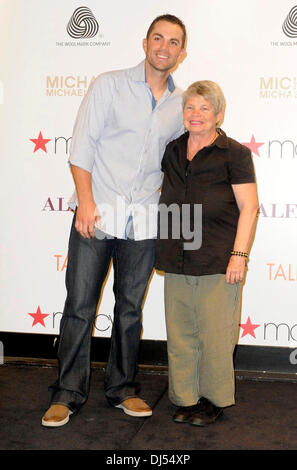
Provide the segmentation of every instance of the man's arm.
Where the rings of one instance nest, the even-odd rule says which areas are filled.
[[[94,163],[96,148],[96,143],[100,137],[103,131],[112,95],[112,91],[110,88],[110,81],[107,75],[100,75],[90,86],[87,94],[81,103],[75,124],[71,142],[69,162],[76,189],[78,204],[76,215],[75,229],[84,237],[87,238],[94,237],[94,224],[96,220],[98,227],[100,222],[99,212],[96,208],[94,197],[92,190],[92,170]]]
[[[100,222],[100,218],[93,196],[92,190],[92,186],[91,173],[77,166],[71,165],[71,170],[75,184],[77,193],[78,201],[78,205],[76,215],[75,227],[78,232],[85,238],[90,238],[95,236],[94,229],[95,221],[98,225]]]

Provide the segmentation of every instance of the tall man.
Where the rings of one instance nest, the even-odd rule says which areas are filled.
[[[78,410],[87,399],[90,373],[90,347],[93,324],[101,291],[111,260],[113,260],[115,305],[110,354],[106,371],[104,388],[107,401],[132,416],[150,416],[153,410],[137,395],[138,391],[134,382],[142,323],[141,318],[142,304],[149,279],[153,270],[157,229],[157,206],[161,181],[160,163],[167,143],[183,133],[181,93],[175,86],[170,72],[184,56],[185,50],[186,30],[181,20],[171,15],[163,15],[156,18],[151,25],[143,42],[146,59],[134,68],[100,74],[92,84],[80,107],[74,129],[69,160],[76,190],[72,203],[75,213],[70,235],[66,280],[67,296],[60,326],[60,336],[58,353],[59,373],[56,383],[50,387],[50,407],[41,421],[44,426],[62,426],[68,422],[70,414]]]

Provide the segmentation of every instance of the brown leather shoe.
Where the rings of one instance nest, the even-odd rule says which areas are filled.
[[[207,399],[202,396],[198,403],[196,412],[194,412],[189,420],[190,424],[198,426],[205,426],[214,423],[217,419],[223,415],[223,408],[217,407],[211,402]]]
[[[183,406],[178,408],[175,412],[173,416],[173,421],[177,423],[188,423],[191,418],[193,414],[196,410],[197,409],[197,405],[193,405],[191,406]]]
[[[145,417],[150,416],[152,415],[152,411],[151,409],[143,399],[137,397],[133,397],[125,400],[121,403],[119,405],[114,406],[123,410],[127,415],[135,417]]]
[[[57,427],[65,425],[69,420],[69,416],[71,413],[66,405],[55,404],[50,406],[50,407],[45,414],[42,419],[42,424],[43,426],[52,427]]]

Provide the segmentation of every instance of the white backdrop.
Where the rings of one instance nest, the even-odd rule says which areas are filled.
[[[78,107],[92,79],[104,71],[134,66],[143,59],[142,40],[151,21],[159,14],[170,13],[177,15],[185,22],[188,32],[187,57],[175,73],[175,81],[183,89],[196,80],[210,79],[220,83],[227,100],[227,111],[223,128],[226,133],[251,148],[256,169],[261,210],[244,290],[239,339],[240,344],[295,347],[297,343],[296,297],[297,289],[297,197],[296,180],[297,158],[296,114],[297,96],[296,60],[297,44],[297,25],[291,25],[290,37],[283,30],[283,24],[297,0],[184,0],[170,0],[139,2],[135,0],[100,2],[96,0],[77,1],[39,0],[0,0],[0,75],[1,223],[0,240],[1,274],[0,327],[1,331],[52,334],[57,334],[66,293],[64,282],[69,231],[72,217],[66,204],[73,192],[73,183],[67,163],[69,144]],[[143,311],[143,339],[166,340],[163,299],[163,277],[154,273]],[[75,9],[84,6],[90,8],[99,26],[97,34],[90,38],[72,38],[67,31],[67,25]],[[109,336],[113,319],[112,269],[98,311],[94,336]]]

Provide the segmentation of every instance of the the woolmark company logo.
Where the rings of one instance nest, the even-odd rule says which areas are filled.
[[[297,5],[294,5],[289,12],[285,18],[282,18],[282,24],[280,22],[279,33],[283,32],[282,37],[281,36],[274,38],[277,40],[270,40],[270,45],[273,47],[286,47],[284,48],[293,47],[297,47]],[[286,38],[283,37],[286,36]]]
[[[290,11],[285,20],[282,27],[283,31],[285,35],[291,38],[297,38],[297,6],[294,6]]]
[[[91,10],[87,7],[80,7],[75,10],[68,23],[67,27],[67,31],[69,35],[73,38],[79,39],[84,38],[92,38],[97,34],[99,29],[99,25],[96,19]]]
[[[102,26],[100,23],[100,33],[99,30],[99,25],[97,20],[90,8],[83,6],[75,9],[69,20],[70,13],[67,19],[68,23],[64,30],[65,35],[67,32],[67,40],[62,37],[56,41],[56,47],[107,47],[111,46],[111,41],[106,40],[104,33],[102,30]]]

